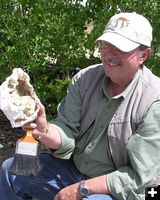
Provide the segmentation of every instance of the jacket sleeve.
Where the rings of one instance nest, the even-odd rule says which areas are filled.
[[[139,126],[135,133],[129,140],[126,147],[127,151],[130,161],[130,166],[125,166],[108,175],[107,174],[107,179],[110,191],[115,198],[119,200],[124,200],[128,199],[129,200],[144,199],[145,189],[146,185],[153,185],[157,178],[160,174],[160,101],[157,101],[152,104],[145,117],[143,121]]]

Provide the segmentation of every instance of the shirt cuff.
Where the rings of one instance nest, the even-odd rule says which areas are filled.
[[[61,127],[57,124],[58,125],[51,123],[52,126],[57,129],[60,134],[61,140],[61,144],[59,148],[56,150],[51,152],[53,153],[55,157],[65,159],[70,159],[71,156],[75,147],[75,141],[72,135],[71,134],[67,134],[66,135],[67,131],[64,132],[64,128],[66,130],[67,128],[66,127],[62,127],[62,124]]]

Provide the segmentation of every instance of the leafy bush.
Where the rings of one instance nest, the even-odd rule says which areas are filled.
[[[151,22],[154,28],[154,41],[153,39],[154,52],[152,57],[148,63],[147,63],[154,72],[160,76],[159,60],[160,38],[159,20],[160,14],[160,7],[159,0],[106,0],[88,0],[85,7],[80,4],[81,0],[0,0],[0,83],[2,83],[7,76],[11,74],[12,69],[16,67],[21,67],[29,73],[33,85],[37,93],[43,104],[45,104],[49,119],[56,115],[56,106],[66,93],[66,89],[72,76],[69,71],[77,66],[80,69],[92,64],[100,62],[99,58],[94,58],[93,54],[95,50],[95,40],[102,33],[106,23],[112,15],[121,11],[135,11],[147,17]]]

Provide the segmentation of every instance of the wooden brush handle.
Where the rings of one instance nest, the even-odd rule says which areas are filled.
[[[22,141],[32,143],[38,143],[38,141],[34,139],[33,135],[32,134],[32,130],[28,130],[27,129],[26,134],[22,139],[19,140]]]

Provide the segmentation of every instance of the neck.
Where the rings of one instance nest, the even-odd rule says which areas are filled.
[[[113,97],[114,96],[118,95],[123,92],[132,81],[134,78],[136,74],[134,74],[134,76],[129,79],[127,79],[117,82],[119,81],[115,82],[110,79],[108,86],[108,92],[109,96]]]
[[[126,85],[120,85],[115,83],[110,80],[108,87],[108,92],[109,96],[111,96],[112,97],[117,95],[123,92],[129,84],[129,83]]]

